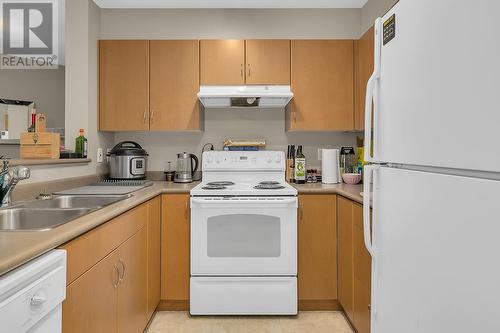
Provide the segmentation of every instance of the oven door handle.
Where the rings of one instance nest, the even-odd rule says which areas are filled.
[[[196,204],[222,204],[235,205],[248,203],[271,204],[290,204],[297,203],[297,197],[284,198],[276,199],[254,199],[232,198],[216,200],[209,198],[203,198],[191,197],[191,203]]]

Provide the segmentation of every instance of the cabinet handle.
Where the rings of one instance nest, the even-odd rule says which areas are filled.
[[[122,281],[123,280],[125,276],[126,268],[125,263],[120,259],[119,258],[119,263],[122,268],[121,273],[119,269],[119,281]]]
[[[244,75],[244,71],[243,64],[241,64],[240,69],[240,76],[243,77]]]
[[[368,305],[368,310],[371,311],[371,304]]]
[[[146,123],[147,117],[147,111],[144,111],[143,116],[143,122]]]
[[[154,122],[153,121],[154,115],[154,109],[152,109],[150,115],[150,123]]]
[[[114,264],[114,270],[116,274],[116,281],[117,282],[113,283],[113,287],[116,289],[119,285],[121,280],[120,279],[120,275],[119,270],[117,264]]]
[[[248,75],[250,78],[251,74],[251,68],[249,63],[248,65]]]

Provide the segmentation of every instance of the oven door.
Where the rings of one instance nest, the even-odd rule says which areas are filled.
[[[297,197],[255,197],[209,198],[191,197],[191,275],[195,276],[272,275],[280,275],[293,276],[297,274]]]

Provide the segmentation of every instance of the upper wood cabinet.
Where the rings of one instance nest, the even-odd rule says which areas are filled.
[[[102,40],[99,43],[99,129],[105,131],[126,131],[149,130],[149,40]]]
[[[372,27],[362,36],[360,40],[355,41],[355,117],[355,129],[360,130],[364,129],[365,99],[367,81],[373,73],[374,65],[374,28]]]
[[[246,40],[246,84],[267,85],[285,85],[290,84],[290,40]]]
[[[244,67],[245,61],[245,40],[228,40],[200,40],[200,81],[202,85],[241,85],[245,84],[245,71]]]
[[[336,195],[299,195],[298,238],[298,287],[299,309],[306,310],[320,310],[335,309],[337,300],[337,236],[336,213]]]
[[[199,90],[199,44],[197,40],[151,40],[150,45],[150,130],[157,131],[200,130],[201,126],[200,107],[199,109],[197,94]]]
[[[162,196],[162,233],[161,256],[162,260],[161,271],[161,299],[160,308],[163,310],[189,310],[189,304],[190,262],[190,198],[188,194],[169,194]]]
[[[265,85],[282,84],[290,84],[290,40],[200,40],[200,70],[200,80],[202,85]]]
[[[314,131],[341,131],[354,130],[354,62],[353,55],[354,44],[352,40],[291,40],[291,87],[294,94],[287,116],[287,129],[291,130]]]

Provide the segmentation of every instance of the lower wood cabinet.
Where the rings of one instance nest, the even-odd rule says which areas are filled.
[[[66,299],[63,303],[63,333],[109,332],[134,333],[143,331],[152,313],[150,305],[159,299],[159,287],[154,288],[154,281],[159,282],[159,268],[154,269],[150,264],[155,262],[155,258],[150,258],[151,250],[156,246],[159,250],[159,242],[154,226],[159,234],[159,197],[132,209],[60,247],[67,251],[67,292]]]
[[[298,233],[298,286],[299,310],[325,310],[338,308],[337,295],[337,229],[336,212],[337,206],[336,195],[307,194],[299,196]]]
[[[339,281],[338,285],[339,293],[339,301],[346,314],[358,333],[370,333],[370,310],[371,288],[371,258],[365,247],[364,240],[362,205],[347,199],[339,196],[337,200],[338,204],[339,260],[338,264],[339,270]]]
[[[63,312],[62,329],[64,333],[113,332],[117,331],[116,311],[117,307],[117,291],[115,287],[119,278],[116,267],[118,260],[118,250],[115,250],[90,269],[67,287],[66,292],[66,298],[63,304]]]
[[[190,259],[190,194],[167,194],[162,196],[162,236],[161,255],[162,259],[161,268],[161,300],[159,308],[163,310],[189,310],[189,304]]]
[[[129,239],[118,248],[118,271],[120,275],[118,286],[116,288],[118,300],[117,301],[117,324],[118,332],[123,333],[134,333],[141,332],[147,324],[149,318],[147,314],[147,240],[147,233],[146,228],[142,228],[141,230]]]
[[[158,305],[160,300],[161,278],[161,197],[159,196],[148,202],[148,220],[147,229],[148,259],[147,263],[148,269],[148,308],[147,310],[149,318],[153,314]]]

